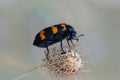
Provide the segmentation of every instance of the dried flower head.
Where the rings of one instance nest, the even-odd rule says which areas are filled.
[[[85,72],[85,68],[82,62],[82,59],[80,55],[77,50],[74,50],[77,48],[73,48],[65,47],[64,48],[65,53],[62,53],[64,52],[60,50],[62,49],[58,49],[55,47],[56,48],[52,48],[50,49],[49,60],[46,59],[46,57],[43,61],[42,68],[46,68],[50,74],[57,78],[59,77],[60,79],[61,77],[64,78],[62,77],[66,78],[72,76],[70,75],[74,76],[79,75],[79,76]]]

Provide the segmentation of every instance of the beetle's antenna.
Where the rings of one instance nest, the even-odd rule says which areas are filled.
[[[78,35],[75,40],[79,41],[79,39],[78,38],[82,36],[86,36],[83,34],[79,35]]]
[[[79,35],[78,34],[77,38],[82,36],[86,36],[83,34]]]

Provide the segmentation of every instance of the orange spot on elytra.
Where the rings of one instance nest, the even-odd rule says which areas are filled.
[[[55,26],[50,27],[52,28],[53,35],[54,33],[55,35],[58,31],[57,27]]]
[[[65,24],[61,24],[61,26],[63,29],[61,30],[65,31],[66,29],[66,25]]]
[[[41,40],[44,40],[46,38],[44,34],[46,32],[43,30],[39,32],[41,33],[40,34]]]

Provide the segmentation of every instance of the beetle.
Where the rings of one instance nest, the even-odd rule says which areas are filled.
[[[46,48],[47,50],[46,58],[48,59],[49,50],[48,47],[49,46],[58,42],[60,42],[61,49],[64,53],[62,42],[62,40],[66,38],[69,48],[70,46],[69,42],[70,40],[73,45],[74,45],[72,41],[73,40],[77,40],[78,41],[79,40],[77,36],[76,37],[77,33],[71,25],[64,23],[59,23],[61,24],[57,24],[46,28],[42,30],[36,34],[35,39],[33,42],[33,45],[38,46],[36,47]],[[84,36],[84,34],[80,34],[82,35],[79,35],[79,37],[82,36]]]

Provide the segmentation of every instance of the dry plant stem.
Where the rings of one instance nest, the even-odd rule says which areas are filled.
[[[78,48],[80,47],[71,48],[64,46],[66,47],[63,47],[65,51],[65,54],[63,54],[60,48],[56,48],[56,47],[50,49],[49,59],[48,61],[44,55],[44,58],[41,64],[42,65],[39,65],[27,71],[21,75],[11,80],[20,80],[25,77],[29,75],[31,73],[39,68],[42,70],[44,70],[45,74],[43,74],[43,76],[48,75],[46,74],[51,75],[49,76],[53,78],[50,80],[53,80],[54,77],[56,78],[54,80],[72,80],[74,78],[77,80],[76,76],[79,77],[80,77],[80,74],[81,76],[83,71],[83,75],[84,74],[86,70],[85,71],[85,67],[83,63],[82,64],[83,60],[80,54],[78,53],[81,53],[81,49]],[[44,53],[46,53],[45,51]],[[67,79],[68,78],[70,79]]]
[[[31,73],[41,67],[40,66],[40,65],[37,66],[27,71],[13,79],[11,80],[19,80],[27,76]]]

